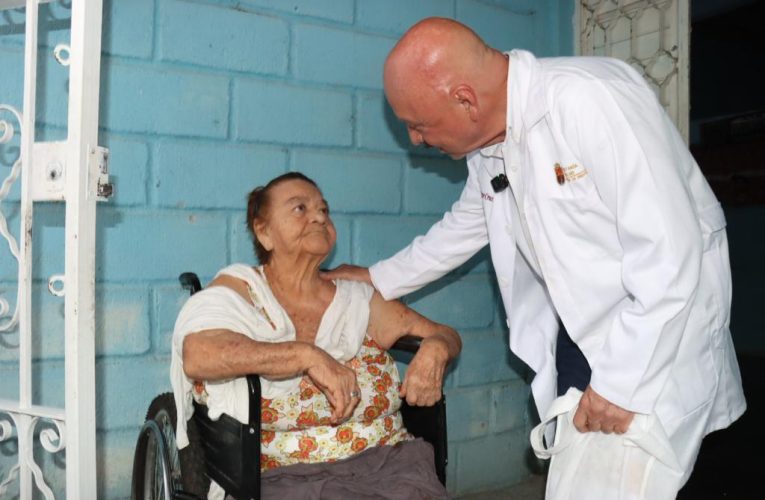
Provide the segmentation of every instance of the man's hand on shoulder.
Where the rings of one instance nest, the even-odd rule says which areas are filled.
[[[334,269],[320,273],[321,278],[328,280],[340,279],[365,282],[373,286],[370,274],[368,268],[349,264],[342,264]]]

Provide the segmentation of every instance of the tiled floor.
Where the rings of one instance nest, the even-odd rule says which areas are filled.
[[[765,438],[765,357],[741,356],[740,363],[745,393],[747,398],[748,408],[743,417],[726,430],[715,432],[705,438],[691,478],[678,496],[676,500],[746,500],[763,498],[761,478],[765,472],[764,464]],[[544,500],[544,476],[535,475],[523,483],[503,489],[462,496],[457,500]]]

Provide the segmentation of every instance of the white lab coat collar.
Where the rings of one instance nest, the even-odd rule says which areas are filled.
[[[506,113],[506,133],[504,142],[484,147],[478,151],[482,157],[504,159],[505,155],[504,146],[511,139],[516,145],[520,143],[524,125],[529,128],[539,121],[547,112],[544,97],[544,88],[540,81],[536,81],[538,61],[530,52],[516,49],[505,53],[509,59],[507,80]]]
[[[540,78],[537,78],[539,61],[529,52],[524,50],[516,49],[507,53],[509,58],[506,123],[508,128],[507,134],[516,144],[520,143],[522,134],[525,126],[527,130],[543,118],[547,111],[545,100],[545,90]]]
[[[511,96],[518,94],[517,89],[512,88],[511,69],[514,63],[510,62],[508,65],[508,70],[506,92],[506,120],[505,139],[503,142],[484,147],[477,152],[485,158],[490,158],[505,159],[504,146],[511,136],[512,130],[520,130],[519,124],[513,124],[511,110],[517,107],[515,103],[511,104]],[[508,57],[508,62],[512,57],[512,51],[503,53]],[[517,144],[519,138],[513,137]]]
[[[483,148],[479,150],[479,154],[484,157],[488,158],[492,158],[503,159],[504,155],[503,147],[504,143],[497,143]]]

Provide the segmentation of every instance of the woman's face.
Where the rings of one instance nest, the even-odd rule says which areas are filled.
[[[329,208],[320,191],[314,185],[299,179],[295,179],[282,182],[271,188],[268,194],[268,204],[263,222],[255,222],[255,232],[262,245],[273,254],[270,257],[312,255],[324,258],[331,252],[336,241],[336,231],[329,214]]]

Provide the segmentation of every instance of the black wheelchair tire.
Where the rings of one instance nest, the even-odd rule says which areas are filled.
[[[172,475],[166,450],[165,440],[160,429],[154,421],[145,423],[140,432],[135,451],[131,484],[131,500],[174,500]]]
[[[175,437],[176,433],[176,409],[173,393],[163,393],[153,399],[147,412],[146,421],[154,421],[163,434],[167,450],[169,471],[172,478],[172,499],[166,500],[201,499],[207,498],[210,482],[205,472],[205,464],[201,442],[194,420],[187,421],[187,433],[190,444],[182,450],[177,450]],[[139,439],[134,462],[133,481],[133,500],[157,500],[153,498],[146,498],[143,491],[146,480],[154,480],[148,478],[147,470],[163,466],[156,461],[162,459],[150,445],[152,438],[149,433],[143,433]],[[147,466],[146,461],[152,461]],[[141,440],[148,440],[143,444]]]

